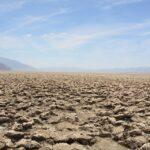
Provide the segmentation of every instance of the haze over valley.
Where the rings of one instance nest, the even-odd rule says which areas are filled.
[[[3,71],[20,71],[27,72],[25,71],[30,72],[28,71],[35,72],[94,72],[105,73],[103,72],[108,73],[106,72],[112,73],[110,72],[115,73],[115,72],[118,73],[150,73],[150,67],[143,67],[127,68],[112,68],[104,69],[106,68],[102,69],[94,69],[88,68],[90,69],[85,68],[69,67],[52,67],[42,68],[38,68],[31,66],[25,64],[18,61],[6,58],[4,58],[0,57],[0,70]]]

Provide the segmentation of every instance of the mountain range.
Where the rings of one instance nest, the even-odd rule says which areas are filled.
[[[0,71],[26,71],[24,72],[28,71],[32,71],[39,72],[37,71],[48,72],[102,72],[106,73],[111,72],[116,73],[114,72],[119,73],[150,73],[150,67],[142,67],[126,68],[121,68],[105,69],[88,69],[72,67],[57,67],[41,68],[35,68],[31,66],[25,64],[15,60],[2,57],[0,57]]]
[[[8,71],[11,70],[10,68],[5,65],[1,63],[0,64],[0,70],[4,71]]]
[[[18,61],[6,58],[0,57],[0,65],[1,63],[0,67],[1,65],[0,70],[5,70],[6,71],[10,70],[15,71],[34,71],[35,69],[35,68],[28,65],[22,63]]]
[[[83,68],[69,67],[51,67],[47,68],[43,68],[39,69],[40,71],[47,72],[86,72],[101,73],[150,73],[150,67],[143,67],[127,68],[117,68],[101,69],[89,69],[91,68],[87,69]]]

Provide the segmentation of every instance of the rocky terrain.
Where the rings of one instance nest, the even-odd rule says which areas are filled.
[[[48,150],[124,150],[131,149],[150,150],[150,75],[132,75],[101,74],[67,73],[21,73],[0,73],[0,149],[5,150],[27,150],[31,149]]]

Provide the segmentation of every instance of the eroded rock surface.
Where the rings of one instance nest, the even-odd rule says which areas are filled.
[[[51,150],[122,150],[133,149],[150,150],[150,75],[129,75],[97,74],[67,73],[42,73],[0,73],[0,149],[6,149],[11,150],[20,149],[24,150],[28,149]]]

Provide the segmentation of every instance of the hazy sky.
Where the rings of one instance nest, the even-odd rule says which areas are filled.
[[[33,66],[40,67],[56,66],[67,67],[97,68],[126,67],[146,66],[150,66],[150,0],[0,0],[0,56],[15,59]]]

